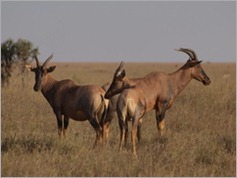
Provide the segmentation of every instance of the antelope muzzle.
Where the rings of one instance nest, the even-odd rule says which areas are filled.
[[[209,77],[208,76],[204,76],[204,80],[203,78],[202,83],[206,86],[211,84],[211,81]]]

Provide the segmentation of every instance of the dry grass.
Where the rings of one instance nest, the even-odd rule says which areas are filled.
[[[49,105],[41,93],[33,92],[34,75],[29,72],[26,86],[22,89],[20,76],[10,81],[11,85],[7,88],[2,89],[1,133],[1,176],[8,176],[236,176],[236,77],[235,64],[204,64],[203,68],[212,80],[212,84],[206,87],[196,81],[192,81],[183,92],[166,115],[166,130],[164,138],[158,138],[154,112],[148,113],[144,118],[142,129],[142,140],[138,148],[138,159],[134,160],[131,151],[131,141],[128,142],[128,149],[118,153],[119,131],[116,118],[112,123],[109,143],[105,147],[92,149],[95,134],[93,129],[88,122],[78,122],[71,120],[69,125],[68,136],[65,140],[58,140],[56,119]],[[71,78],[81,84],[97,84],[101,85],[112,79],[113,73],[118,64],[89,63],[73,64],[62,64],[57,64],[57,69],[52,75],[57,79]],[[181,65],[173,64],[129,63],[125,65],[128,76],[133,77],[142,76],[151,71],[173,72]]]

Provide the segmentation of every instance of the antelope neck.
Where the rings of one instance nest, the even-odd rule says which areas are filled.
[[[42,84],[41,93],[42,91],[42,93],[47,99],[48,100],[49,95],[48,95],[52,90],[53,86],[57,83],[57,80],[56,80],[49,75],[44,76],[46,77],[45,80]]]
[[[170,78],[172,82],[171,82],[174,86],[176,88],[175,92],[175,96],[179,95],[187,85],[192,79],[191,71],[190,68],[184,69],[180,68],[182,69],[180,69],[173,73],[169,74]]]

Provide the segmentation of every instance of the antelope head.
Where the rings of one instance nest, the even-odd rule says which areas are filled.
[[[105,95],[106,100],[107,99],[109,99],[113,96],[121,92],[125,89],[128,88],[128,84],[125,79],[126,73],[124,69],[123,68],[124,63],[122,61],[119,66],[116,70],[114,74],[113,80],[110,86]]]
[[[199,61],[195,52],[191,49],[183,48],[179,48],[181,49],[175,49],[176,51],[180,51],[186,53],[190,57],[189,59],[183,67],[183,69],[189,68],[191,70],[191,74],[192,78],[193,78],[201,82],[205,85],[209,85],[211,82],[210,78],[207,75],[204,71],[200,63],[203,61]]]
[[[36,63],[36,67],[33,67],[29,65],[26,66],[29,70],[35,73],[35,79],[34,90],[37,91],[41,90],[42,86],[43,85],[45,84],[47,77],[46,77],[48,73],[53,72],[55,70],[56,66],[50,66],[48,69],[47,66],[48,62],[53,58],[53,54],[51,54],[46,60],[41,67],[40,63],[39,65],[39,61],[36,55],[35,57]]]

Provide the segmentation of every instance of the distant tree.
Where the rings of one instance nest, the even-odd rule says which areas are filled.
[[[23,88],[25,84],[24,79],[27,76],[23,75],[26,73],[26,67],[25,67],[28,62],[33,59],[40,54],[38,48],[33,48],[33,44],[29,41],[24,39],[20,39],[15,43],[16,51],[16,56],[19,63],[20,71],[20,73],[22,77],[22,82]]]
[[[10,80],[13,64],[15,62],[16,58],[15,59],[16,50],[15,45],[12,39],[8,39],[8,40],[1,44],[1,83],[3,87],[5,84],[9,84],[9,78]]]
[[[16,42],[15,43],[12,39],[8,39],[8,40],[1,44],[1,68],[2,86],[6,85],[4,84],[9,84],[9,79],[10,79],[13,68],[13,64],[17,62],[19,69],[20,67],[20,73],[22,77],[22,83],[24,87],[24,80],[25,76],[24,75],[26,72],[26,67],[25,69],[26,64],[30,62],[32,60],[37,56],[39,55],[39,51],[38,48],[34,48],[32,43],[29,41],[24,39],[20,39]]]

